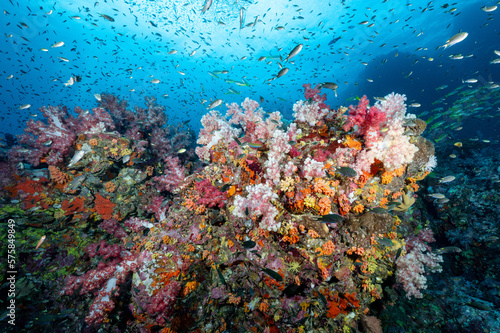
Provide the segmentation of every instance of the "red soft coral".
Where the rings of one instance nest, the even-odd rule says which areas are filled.
[[[110,200],[103,197],[99,194],[96,194],[95,202],[95,206],[96,212],[100,215],[101,215],[102,219],[111,219],[113,216],[113,209],[116,205],[110,201]]]
[[[369,101],[365,95],[360,100],[356,108],[351,105],[349,107],[349,118],[343,129],[348,131],[357,125],[357,129],[354,135],[360,136],[364,136],[365,144],[369,147],[380,138],[380,126],[386,119],[386,114],[376,106],[373,106],[368,109]]]
[[[85,211],[84,210],[84,205],[85,207],[84,201],[79,197],[77,197],[72,200],[64,200],[61,204],[61,209],[65,211],[66,216]]]
[[[197,202],[198,205],[204,205],[210,207],[218,206],[219,208],[223,208],[227,197],[225,193],[220,191],[214,186],[211,183],[208,179],[204,179],[203,181],[196,183],[196,190],[200,196],[200,198]]]

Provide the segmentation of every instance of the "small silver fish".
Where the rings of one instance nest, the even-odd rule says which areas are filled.
[[[285,60],[284,61],[286,62],[295,56],[302,50],[303,46],[303,44],[298,44],[289,54]]]
[[[75,82],[75,81],[74,77],[70,77],[70,79],[67,79],[69,80],[65,83],[64,84],[65,87],[70,86],[72,86]]]
[[[280,70],[277,75],[277,78],[279,78],[283,76],[288,73],[289,69],[290,68],[284,68]]]
[[[459,248],[454,246],[448,246],[450,247],[446,247],[435,250],[434,253],[438,254],[453,253],[459,253],[463,251]]]
[[[86,177],[86,175],[81,175],[76,177],[66,186],[66,190],[68,191],[73,190],[79,187],[85,181]]]
[[[54,48],[60,47],[64,45],[64,42],[62,41],[60,42],[58,42],[52,45],[51,47]]]
[[[85,154],[85,151],[83,150],[79,150],[73,157],[68,165],[68,168],[70,168],[72,167],[82,159]]]
[[[495,5],[491,5],[493,6],[485,6],[481,7],[482,10],[486,12],[491,12],[496,10],[497,8],[497,6]]]
[[[452,181],[455,180],[456,177],[451,175],[449,176],[444,177],[439,180],[439,183],[447,183]]]
[[[320,84],[320,89],[323,88],[334,90],[335,94],[335,97],[337,97],[337,90],[335,89],[338,89],[338,84],[331,82],[325,82]]]
[[[429,194],[430,197],[437,199],[442,199],[446,197],[443,194],[439,193],[432,193],[434,194]]]
[[[208,108],[206,109],[209,110],[210,110],[221,105],[223,101],[221,100],[223,99],[217,99],[215,100],[209,104]]]
[[[204,13],[209,10],[209,9],[212,4],[212,0],[206,0],[205,4],[201,11],[203,13]]]
[[[442,199],[437,199],[437,202],[441,204],[444,204],[450,201],[448,198],[444,198]]]
[[[44,234],[40,239],[35,249],[35,250],[39,248],[42,244],[46,238],[46,237]]]
[[[443,46],[446,50],[446,48],[454,45],[464,40],[468,35],[468,33],[466,32],[460,32],[462,33],[458,33],[450,38]]]

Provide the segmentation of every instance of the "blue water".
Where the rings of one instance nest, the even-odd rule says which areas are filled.
[[[0,23],[3,31],[0,41],[0,101],[2,109],[2,131],[17,134],[21,132],[27,119],[38,115],[37,109],[43,105],[66,105],[71,109],[77,105],[87,109],[98,105],[93,94],[107,92],[128,100],[129,105],[143,105],[145,96],[155,95],[165,107],[172,122],[192,119],[190,125],[197,131],[202,116],[211,100],[220,98],[227,102],[241,102],[245,97],[264,98],[263,108],[270,112],[278,110],[290,119],[293,102],[303,98],[303,83],[337,82],[339,86],[337,97],[329,90],[327,104],[335,107],[352,103],[349,98],[366,94],[369,98],[385,95],[393,91],[407,95],[408,103],[417,102],[422,107],[409,110],[417,115],[428,110],[427,120],[432,113],[443,112],[452,105],[455,95],[437,104],[432,103],[462,85],[462,80],[474,78],[479,81],[464,89],[473,89],[499,82],[500,64],[490,64],[500,46],[497,41],[499,32],[498,11],[487,13],[480,8],[494,1],[473,1],[450,3],[445,1],[423,2],[376,1],[367,5],[365,1],[270,1],[214,1],[208,11],[201,13],[205,1],[117,1],[77,2],[15,1],[3,1]],[[497,126],[485,126],[483,121],[474,121],[471,116],[470,125],[464,124],[462,134],[467,137],[480,134],[491,139],[498,136]],[[491,108],[480,112],[498,116],[498,88],[493,88],[489,97]],[[462,30],[469,33],[463,42],[445,49],[441,47],[451,37]],[[304,44],[302,51],[288,62],[282,61],[297,44]],[[65,88],[64,83],[74,74],[82,77],[81,81]],[[290,70],[285,76],[275,79],[281,64]],[[227,79],[249,83],[245,86],[228,83]],[[228,70],[214,78],[208,72]],[[454,54],[465,55],[461,60],[449,59]],[[30,109],[18,110],[22,104],[31,104]],[[53,44],[62,41],[66,44],[52,49]],[[114,22],[105,19],[101,14],[114,18]],[[241,94],[227,94],[230,88]],[[151,79],[160,79],[160,84],[151,83]],[[435,89],[444,85],[449,86],[441,90]],[[240,10],[244,18],[240,24]],[[259,62],[261,56],[269,57]],[[439,107],[444,110],[431,111]]]

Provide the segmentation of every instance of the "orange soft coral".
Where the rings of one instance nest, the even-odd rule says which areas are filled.
[[[105,190],[109,193],[113,193],[116,189],[116,185],[112,182],[110,181],[105,183]]]
[[[325,215],[329,213],[331,209],[331,202],[329,198],[327,197],[322,197],[318,202],[319,212],[321,215]]]
[[[316,178],[315,181],[314,187],[314,191],[318,193],[322,193],[329,196],[333,196],[335,193],[335,192],[328,184],[324,179],[320,178]]]
[[[347,135],[346,134],[346,138],[344,144],[350,148],[353,148],[357,150],[361,150],[362,149],[362,145],[361,142],[358,141],[353,138],[353,136]]]
[[[69,181],[71,177],[57,168],[56,166],[50,165],[48,168],[52,180],[59,184],[65,184]]]
[[[330,239],[328,242],[324,243],[322,247],[323,253],[324,255],[328,255],[332,254],[335,249],[335,247],[332,241]]]

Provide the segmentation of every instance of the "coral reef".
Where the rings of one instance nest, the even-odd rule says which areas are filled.
[[[433,165],[433,145],[420,136],[422,127],[414,117],[405,114],[405,96],[392,93],[370,107],[367,97],[360,99],[358,106],[331,108],[327,106],[318,86],[305,85],[306,100],[298,101],[293,107],[295,120],[286,125],[278,112],[266,114],[256,101],[246,98],[241,105],[228,103],[225,117],[214,109],[203,117],[196,150],[190,141],[193,136],[183,125],[169,125],[163,108],[152,98],[146,99],[146,108],[128,109],[127,103],[104,93],[99,107],[90,112],[76,109],[77,117],[70,117],[66,108],[43,108],[48,123],[28,124],[28,130],[35,138],[21,137],[10,157],[11,163],[30,163],[32,167],[19,171],[14,182],[5,187],[12,203],[26,210],[11,212],[20,221],[36,221],[24,227],[30,241],[36,243],[44,233],[49,234],[33,261],[41,268],[39,274],[48,280],[43,287],[56,292],[50,299],[58,310],[67,310],[72,303],[82,304],[71,315],[77,319],[70,330],[89,328],[109,330],[126,324],[131,331],[163,330],[167,332],[203,331],[212,332],[311,331],[320,327],[325,331],[343,331],[361,324],[367,330],[380,331],[379,322],[369,315],[372,304],[383,297],[383,286],[395,274],[409,295],[419,296],[424,287],[422,264],[430,265],[427,245],[416,242],[408,223],[401,228],[404,215],[395,211],[411,210],[418,182],[427,176]],[[195,152],[204,165],[191,174],[193,169]],[[58,276],[46,268],[65,262]],[[43,257],[49,250],[54,253],[52,261]],[[422,230],[420,240],[429,241],[428,235]]]

